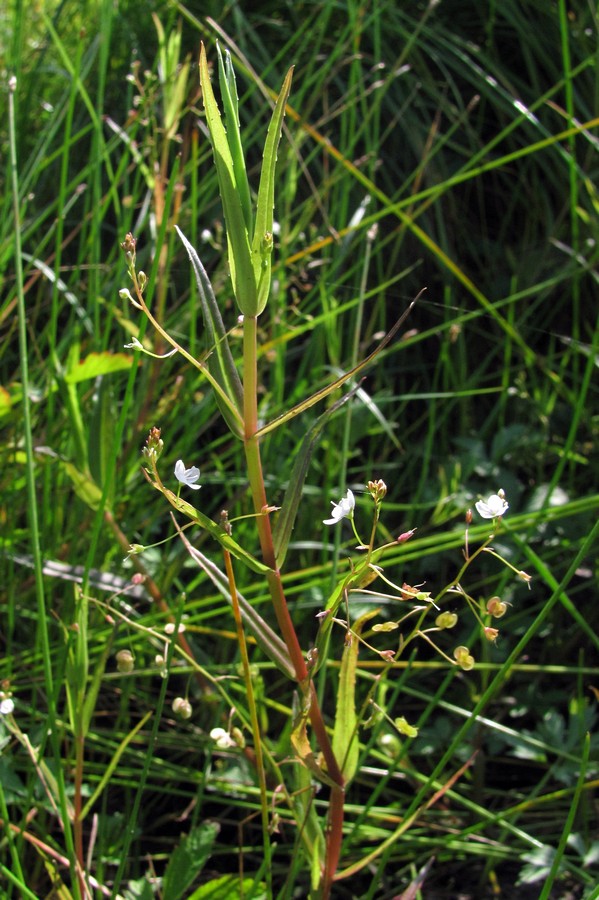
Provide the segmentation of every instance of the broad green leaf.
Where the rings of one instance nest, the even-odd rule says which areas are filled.
[[[271,261],[273,245],[273,224],[275,179],[277,152],[281,136],[286,103],[290,92],[293,68],[288,71],[277,100],[266,138],[258,195],[255,226],[251,249],[257,295],[257,315],[262,312],[266,304],[270,290],[271,274]]]
[[[256,886],[253,879],[248,877],[240,881],[239,877],[235,875],[227,875],[212,880],[203,885],[190,895],[189,900],[242,900],[251,896],[252,900],[266,900],[268,895],[265,886]]]
[[[355,699],[356,675],[359,647],[359,636],[365,623],[377,614],[379,610],[370,610],[355,622],[347,636],[342,658],[339,680],[336,713],[332,744],[333,750],[347,785],[352,780],[357,771],[359,755],[358,723]]]
[[[295,459],[282,507],[277,517],[273,532],[277,565],[280,569],[284,562],[288,546],[290,540],[302,495],[304,484],[312,454],[319,439],[321,431],[328,420],[355,392],[357,388],[348,393],[328,409],[315,421],[306,434],[303,439]]]
[[[236,181],[233,159],[227,136],[216,101],[210,80],[205,49],[202,43],[200,55],[200,77],[207,122],[212,142],[220,193],[226,224],[229,266],[234,293],[240,310],[244,315],[255,316],[257,312],[256,284],[251,259],[249,234],[245,222],[240,190]]]
[[[229,408],[216,393],[215,397],[220,409],[232,433],[242,438],[241,420],[243,405],[243,391],[241,381],[231,353],[225,329],[217,302],[209,279],[196,251],[177,226],[175,226],[188,254],[194,270],[207,336],[208,345],[213,349],[208,361],[208,368],[214,378],[222,388],[232,405],[239,413],[239,418],[235,417]]]
[[[74,384],[93,379],[99,376],[130,369],[134,361],[134,357],[126,354],[105,351],[98,353],[90,353],[87,357],[71,367],[64,377],[65,383]]]
[[[322,826],[314,801],[314,797],[312,777],[308,768],[300,765],[294,767],[295,789],[292,794],[293,809],[300,832],[306,858],[309,863],[312,888],[315,892],[320,881],[326,853],[326,843]]]
[[[84,473],[73,464],[67,461],[60,460],[59,463],[72,482],[76,494],[90,509],[95,510],[99,508],[102,497],[102,491],[88,473]]]
[[[219,61],[219,79],[229,146],[232,158],[235,177],[248,234],[252,233],[253,217],[250,190],[245,160],[242,146],[238,108],[238,96],[235,75],[229,50],[225,50],[224,59],[218,42],[217,49]]]
[[[205,822],[193,828],[189,835],[185,836],[171,854],[165,873],[162,888],[163,895],[171,900],[178,900],[183,897],[188,896],[187,892],[193,881],[209,859],[217,836],[220,829],[216,822]]]

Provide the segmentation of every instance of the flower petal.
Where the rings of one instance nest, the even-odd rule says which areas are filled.
[[[198,467],[193,466],[188,469],[186,469],[182,460],[178,460],[176,463],[174,472],[175,476],[180,483],[184,484],[194,490],[200,490],[201,485],[195,483],[200,479],[200,471]]]

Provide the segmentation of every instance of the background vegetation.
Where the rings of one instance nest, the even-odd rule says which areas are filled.
[[[480,561],[468,590],[482,599],[496,594],[511,605],[496,645],[485,643],[467,618],[458,637],[477,657],[472,673],[456,672],[422,646],[385,682],[385,707],[420,727],[418,739],[404,742],[383,722],[362,735],[361,771],[349,798],[345,857],[357,860],[387,839],[423,784],[432,796],[478,750],[475,761],[449,791],[360,875],[339,883],[334,897],[397,897],[431,859],[422,896],[597,897],[597,603],[598,278],[597,10],[592,1],[295,2],[237,3],[15,2],[0,14],[3,109],[8,110],[8,77],[15,74],[16,202],[11,181],[8,116],[3,114],[0,237],[0,460],[2,688],[16,703],[12,719],[0,717],[3,840],[0,851],[7,896],[26,897],[79,889],[59,860],[70,855],[49,798],[71,789],[75,754],[65,698],[74,632],[82,627],[72,585],[80,579],[90,600],[87,639],[90,684],[97,690],[85,743],[84,791],[95,801],[85,824],[91,874],[116,894],[151,897],[167,870],[164,897],[191,896],[192,887],[169,884],[167,861],[184,836],[209,820],[221,827],[197,881],[242,870],[250,878],[260,871],[259,800],[245,756],[218,750],[208,734],[231,710],[180,670],[161,680],[153,660],[162,648],[140,628],[162,629],[167,609],[184,615],[194,655],[243,707],[231,612],[175,539],[166,506],[142,478],[139,454],[151,426],[162,428],[164,474],[180,459],[200,466],[206,514],[250,512],[239,446],[219,424],[209,384],[177,356],[158,362],[122,349],[134,336],[159,353],[165,349],[118,292],[129,284],[120,243],[129,231],[138,239],[138,264],[149,274],[148,301],[166,327],[198,355],[206,350],[192,271],[173,224],[196,246],[218,293],[227,329],[237,319],[225,263],[222,217],[196,74],[199,42],[230,48],[237,72],[246,155],[257,173],[271,99],[290,64],[296,67],[279,162],[273,297],[262,320],[261,415],[269,420],[366,356],[419,291],[426,288],[400,336],[369,371],[355,399],[329,422],[313,457],[285,571],[287,591],[306,650],[314,638],[314,622],[352,545],[348,530],[335,534],[320,524],[347,485],[359,493],[370,478],[387,482],[382,536],[419,529],[392,569],[392,578],[434,590],[450,582],[460,565],[465,510],[479,497],[503,487],[511,505],[498,550],[533,577],[530,588],[492,560]],[[289,717],[291,695],[257,651],[253,652],[263,725],[274,749]],[[293,454],[312,420],[309,413],[267,439],[266,470],[271,501],[281,500]],[[281,896],[306,896],[301,871],[286,883],[293,844],[283,822],[274,859],[274,879]],[[137,565],[152,579],[112,601],[135,625],[114,631],[100,604],[128,585]],[[182,723],[172,714],[171,701],[188,690],[194,715]],[[113,659],[120,648],[134,652],[134,672],[120,674]],[[255,553],[252,526],[239,522],[235,539]],[[33,448],[24,439],[24,391],[29,395]],[[242,590],[266,616],[265,597],[246,581]],[[25,330],[19,342],[19,270],[26,304]],[[27,494],[26,463],[35,465],[35,495]],[[477,718],[468,718],[481,695],[489,700]],[[132,543],[152,548],[123,561]]]

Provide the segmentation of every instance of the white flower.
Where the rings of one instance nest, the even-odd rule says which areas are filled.
[[[130,349],[145,350],[142,344],[134,335],[130,343],[124,345],[124,349]]]
[[[211,739],[214,740],[219,749],[227,749],[236,746],[235,740],[231,736],[226,730],[220,727],[216,727],[211,730],[210,735]]]
[[[193,466],[188,469],[186,469],[182,460],[178,460],[175,466],[174,474],[178,481],[194,490],[200,490],[201,485],[194,483],[199,480],[200,474],[199,468]]]
[[[502,490],[500,493],[490,495],[487,501],[481,500],[475,503],[476,509],[480,516],[486,519],[493,519],[502,516],[507,510],[509,506],[505,499]]]
[[[9,715],[13,713],[14,709],[14,704],[13,699],[7,698],[0,701],[0,715]]]
[[[345,517],[353,518],[353,516],[355,505],[355,499],[352,491],[348,489],[345,497],[341,498],[338,504],[337,504],[332,501],[333,510],[332,508],[331,518],[322,521],[324,524],[331,525],[335,524]]]

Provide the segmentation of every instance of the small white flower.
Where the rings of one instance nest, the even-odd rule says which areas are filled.
[[[132,337],[131,343],[123,345],[125,349],[135,349],[142,350],[144,349],[143,345],[136,337]]]
[[[322,521],[324,524],[331,525],[335,524],[345,517],[353,518],[353,516],[355,505],[355,499],[352,491],[348,489],[345,497],[341,498],[338,504],[337,504],[332,501],[333,508],[331,514],[331,518]]]
[[[7,698],[0,701],[0,715],[9,715],[13,713],[14,709],[14,704],[13,699]]]
[[[493,519],[502,516],[507,510],[509,506],[504,497],[502,491],[498,494],[492,494],[486,501],[482,500],[475,503],[476,509],[480,516],[486,519]]]
[[[200,490],[201,485],[195,483],[200,479],[200,469],[194,466],[186,469],[182,460],[178,460],[175,466],[174,474],[178,481],[194,490]]]
[[[211,730],[210,735],[211,739],[214,740],[219,749],[227,749],[236,746],[236,742],[226,730],[221,727],[216,727]]]

